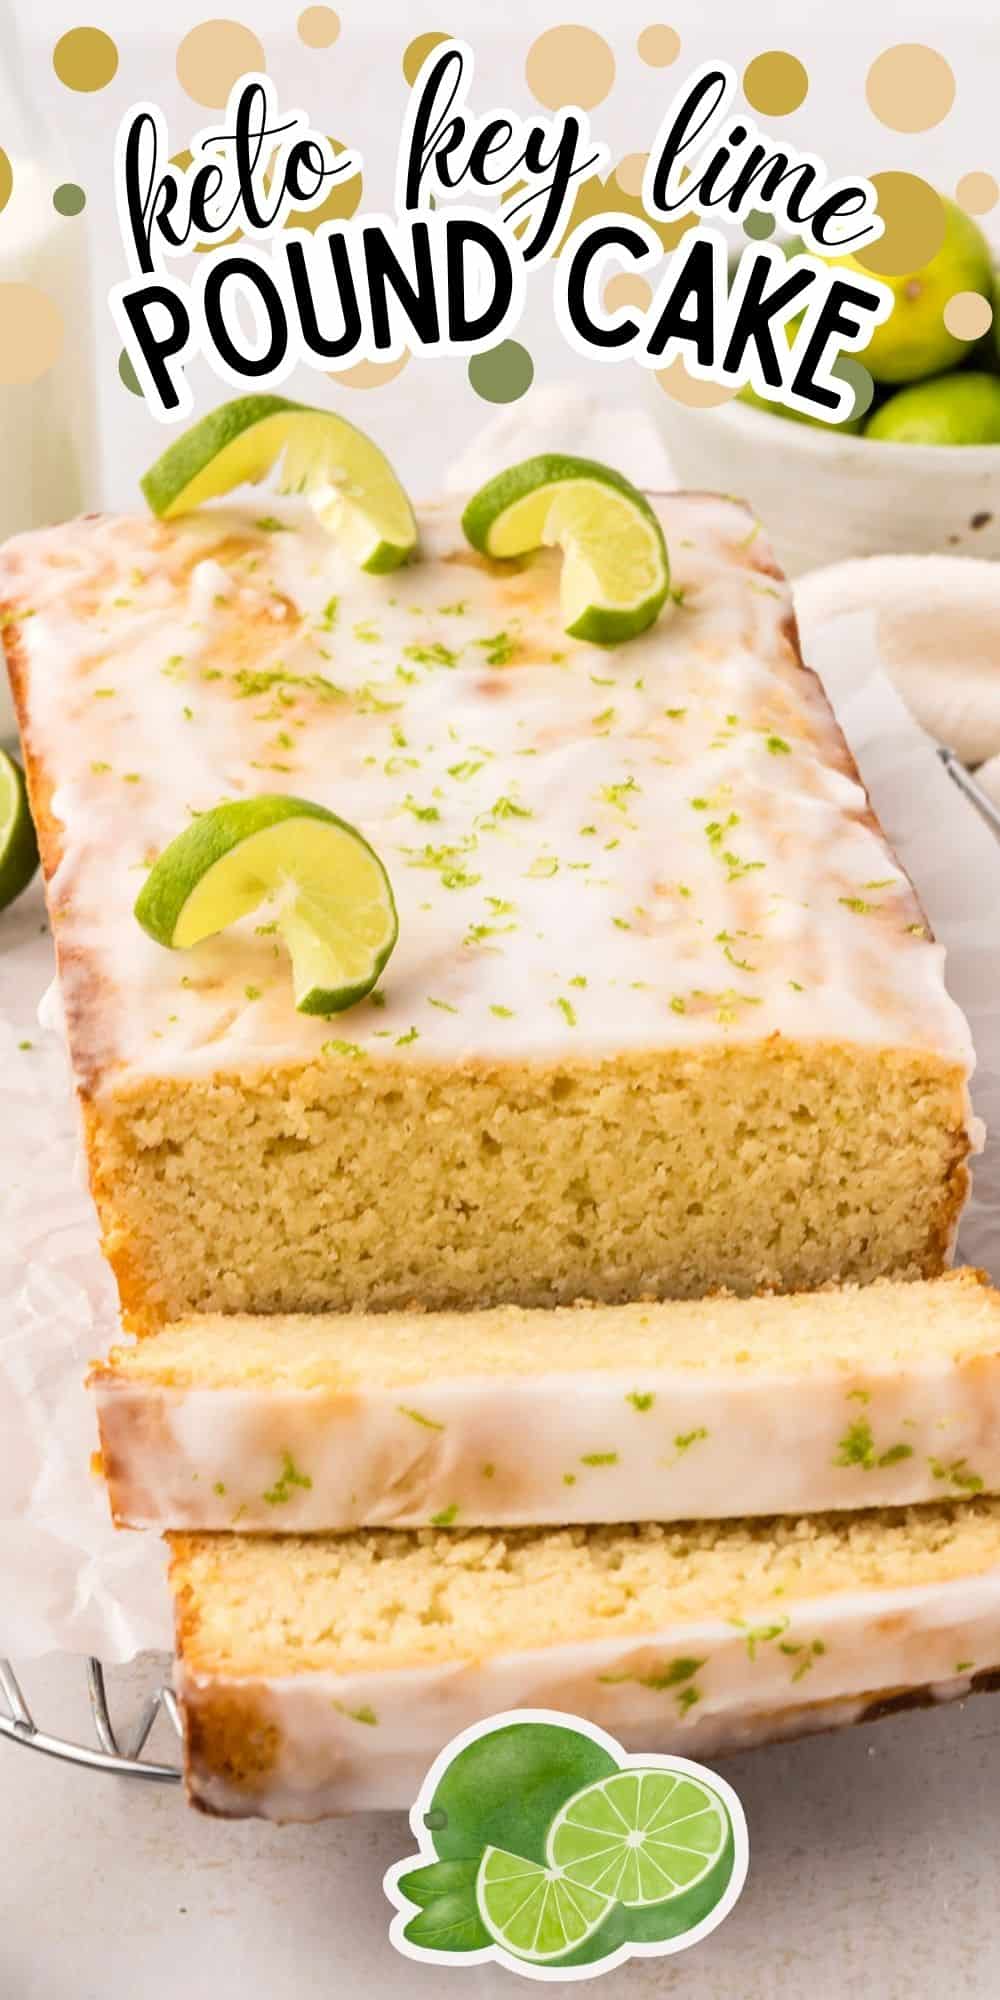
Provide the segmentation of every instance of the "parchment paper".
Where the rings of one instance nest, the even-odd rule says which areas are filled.
[[[98,1250],[96,1222],[79,1165],[75,1111],[63,1049],[50,1001],[41,1027],[37,1008],[52,978],[52,953],[38,881],[0,922],[0,1651],[21,1662],[53,1649],[97,1653],[110,1663],[172,1644],[162,1552],[156,1537],[112,1531],[102,1484],[89,1469],[97,1428],[82,1382],[88,1363],[118,1335],[115,1292]],[[810,619],[808,578],[798,588],[805,654],[823,675],[883,824],[917,887],[934,929],[948,949],[948,984],[971,1021],[978,1057],[974,1108],[996,1135],[976,1169],[974,1198],[962,1226],[958,1256],[1000,1274],[1000,846],[955,788],[879,666],[872,613]],[[505,417],[456,468],[457,485],[470,485],[503,463],[554,442],[609,459],[648,484],[668,484],[660,447],[644,417],[616,411],[612,447],[604,434],[607,418],[577,398],[552,393],[548,404],[536,397],[524,423]]]

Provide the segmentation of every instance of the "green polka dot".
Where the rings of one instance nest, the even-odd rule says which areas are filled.
[[[852,355],[841,355],[833,365],[831,373],[849,384],[855,392],[854,405],[850,415],[855,421],[865,415],[873,401],[875,385],[871,374],[861,361]]]
[[[468,379],[476,394],[488,402],[504,404],[518,400],[531,386],[534,375],[534,366],[530,353],[519,342],[509,340],[501,342],[496,348],[470,358],[468,366]]]
[[[747,236],[755,240],[763,240],[769,238],[774,232],[776,224],[774,216],[762,211],[752,211],[744,220],[743,227]]]
[[[57,213],[65,217],[73,217],[81,213],[86,204],[86,194],[84,189],[77,184],[71,183],[62,183],[53,192],[53,205]]]
[[[124,386],[133,394],[142,397],[143,391],[136,374],[132,362],[125,349],[121,349],[118,361],[118,371],[119,377]]]

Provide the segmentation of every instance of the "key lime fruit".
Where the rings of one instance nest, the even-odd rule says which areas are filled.
[[[893,394],[869,420],[865,434],[868,438],[899,443],[939,445],[1000,445],[1000,378],[980,372],[958,372],[912,385]]]
[[[462,517],[466,538],[478,550],[495,559],[520,557],[550,545],[562,550],[561,599],[564,625],[569,635],[602,645],[615,645],[638,635],[655,621],[669,594],[670,570],[663,533],[655,513],[645,496],[614,470],[596,461],[551,452],[523,461],[493,478],[471,498]]]
[[[39,852],[28,800],[24,775],[18,763],[4,751],[0,749],[0,909],[5,908],[16,899],[31,880],[39,864]]]
[[[398,935],[398,921],[389,879],[378,856],[358,831],[322,806],[292,796],[267,795],[225,803],[200,815],[160,854],[137,899],[134,913],[147,932],[164,947],[189,949],[267,904],[291,955],[296,1008],[305,1013],[327,1015],[343,1011],[370,992],[390,956]]]
[[[939,373],[962,361],[968,345],[949,332],[944,322],[944,308],[955,293],[970,291],[992,297],[993,279],[992,260],[988,242],[974,220],[954,202],[941,196],[946,222],[944,241],[935,256],[919,269],[898,275],[877,275],[894,293],[893,309],[858,355],[878,383],[889,384],[913,382]],[[829,261],[863,280],[872,276],[854,256]]]
[[[386,573],[407,560],[416,549],[417,532],[413,509],[388,460],[372,440],[338,414],[267,395],[249,395],[224,404],[175,439],[139,482],[146,500],[158,518],[174,519],[245,484],[259,484],[280,461],[277,491],[306,495],[323,524],[364,571]]]

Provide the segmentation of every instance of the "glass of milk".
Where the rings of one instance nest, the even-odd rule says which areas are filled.
[[[0,0],[0,141],[13,173],[10,197],[0,213],[0,284],[29,284],[43,290],[58,306],[67,332],[56,363],[33,383],[0,384],[0,542],[24,529],[56,523],[95,504],[95,401],[86,216],[61,216],[52,205],[55,189],[70,177],[58,145],[29,94],[9,0]],[[0,741],[13,737],[15,729],[6,673],[0,665]]]

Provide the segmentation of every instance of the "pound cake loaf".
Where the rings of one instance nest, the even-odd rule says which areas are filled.
[[[310,1819],[355,1808],[407,1806],[437,1752],[469,1725],[511,1708],[550,1708],[591,1717],[633,1749],[669,1750],[697,1757],[866,1716],[899,1702],[950,1698],[991,1680],[1000,1665],[1000,1502],[985,1499],[928,1508],[749,1523],[455,1532],[377,1530],[332,1538],[173,1537],[172,1576],[188,1787],[192,1801],[218,1814]]]
[[[469,1314],[192,1318],[116,1351],[93,1371],[104,1469],[113,1515],[124,1526],[304,1533],[364,1526],[518,1525],[689,1519],[895,1505],[1000,1489],[1000,1299],[978,1272],[963,1270],[937,1280],[768,1297],[554,1310],[505,1307]]]
[[[801,663],[789,593],[757,525],[737,502],[674,493],[656,501],[671,556],[673,601],[646,635],[608,652],[567,637],[561,623],[555,555],[496,564],[470,550],[452,504],[421,510],[421,560],[387,577],[360,573],[313,518],[210,508],[176,521],[92,518],[15,539],[0,560],[0,590],[97,1207],[126,1315],[141,1329],[196,1312],[280,1312],[612,1301],[938,1275],[947,1261],[968,1180],[970,1042],[911,886],[884,841],[820,685]],[[262,792],[294,793],[331,807],[368,837],[388,868],[399,912],[400,941],[377,992],[332,1022],[296,1013],[285,952],[260,912],[187,953],[161,949],[131,911],[148,866],[199,810]]]

